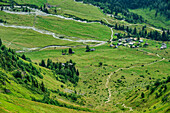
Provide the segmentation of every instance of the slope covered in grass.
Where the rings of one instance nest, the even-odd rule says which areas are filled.
[[[162,77],[167,77],[169,72],[168,63],[169,54],[167,52],[164,56],[165,51],[169,52],[169,49],[165,50],[157,50],[160,56],[167,58],[167,60],[152,64],[153,62],[161,60],[163,58],[159,58],[156,54],[156,51],[151,51],[160,48],[161,43],[151,40],[146,41],[151,45],[146,48],[132,49],[124,47],[120,47],[117,49],[110,48],[105,45],[100,47],[95,47],[96,51],[92,52],[85,52],[85,48],[73,48],[76,54],[70,55],[64,55],[66,56],[61,55],[62,50],[67,50],[67,48],[52,50],[46,50],[29,53],[26,53],[26,55],[32,58],[36,62],[40,62],[40,59],[46,59],[50,56],[51,59],[58,61],[66,61],[70,58],[77,61],[77,67],[80,73],[80,80],[76,89],[80,92],[86,96],[87,101],[86,106],[91,108],[95,108],[106,111],[119,111],[125,107],[116,106],[114,105],[120,102],[124,102],[126,104],[127,100],[123,100],[127,97],[126,94],[129,95],[131,91],[136,89],[135,85],[140,88],[142,88],[149,84],[155,83],[153,82],[158,79],[162,79]],[[109,86],[112,92],[111,102],[105,104],[108,98],[108,93],[107,89],[105,85],[108,77],[112,73],[120,68],[127,68],[124,70],[120,71],[112,76],[109,81]],[[135,106],[134,110],[142,110],[136,107]],[[100,61],[104,65],[99,66]],[[131,69],[130,66],[138,66]],[[150,75],[146,75],[146,69]],[[133,107],[134,105],[129,104],[127,105]],[[145,51],[152,52],[153,53],[146,53]],[[149,77],[154,78],[154,79],[149,80]],[[122,82],[118,83],[120,79]],[[144,51],[138,51],[144,49]],[[159,72],[155,71],[159,69]],[[41,54],[41,58],[39,57]],[[141,66],[144,65],[144,67]],[[144,75],[144,79],[143,76],[141,76]]]
[[[134,10],[129,10],[132,12],[142,16],[146,21],[147,19],[147,23],[151,25],[159,28],[163,28],[170,29],[170,20],[165,17],[162,15],[161,16],[159,12],[155,18],[155,16],[156,10],[153,10],[149,11],[149,9],[136,9]]]
[[[14,0],[17,4],[26,5],[26,4],[35,5],[39,7],[45,7],[43,6],[47,4],[45,3],[51,4],[49,5],[54,5],[58,6],[56,8],[57,9],[58,13],[62,14],[63,15],[68,14],[73,15],[80,18],[84,19],[93,20],[100,20],[104,18],[102,17],[105,17],[103,13],[99,10],[100,9],[96,7],[91,5],[86,4],[78,3],[73,0],[47,0],[49,1],[45,0]],[[53,10],[56,9],[54,8],[50,8]],[[5,1],[9,1],[7,0],[2,0]]]
[[[0,32],[1,32],[0,36],[3,41],[3,42],[6,46],[11,48],[13,49],[20,50],[28,48],[43,47],[50,45],[58,45],[65,46],[70,45],[68,46],[79,45],[83,45],[82,43],[78,43],[56,39],[55,38],[51,36],[38,33],[32,30],[24,29],[19,29],[7,27],[1,27],[0,25]]]
[[[36,21],[35,27],[38,28],[42,30],[47,30],[55,33],[61,35],[69,36],[73,37],[77,37],[78,39],[82,38],[83,39],[104,40],[107,41],[110,37],[111,33],[110,28],[107,27],[98,23],[82,23],[70,20],[67,20],[59,18],[52,16],[37,16]],[[7,22],[7,24],[13,25],[28,26],[33,26],[34,20],[34,16],[30,15],[21,15],[9,14],[2,11],[0,11],[1,16],[0,19],[1,19]]]
[[[74,109],[82,111],[94,111],[87,108],[83,107],[85,101],[83,98],[83,96],[79,95],[73,91],[74,92],[67,92],[66,90],[67,88],[72,89],[74,84],[69,77],[65,78],[65,81],[63,82],[64,79],[59,77],[67,77],[66,73],[64,76],[60,74],[55,73],[54,69],[50,68],[54,64],[56,65],[56,68],[60,69],[60,68],[64,71],[71,69],[73,74],[71,76],[75,78],[75,73],[73,69],[73,67],[76,71],[75,67],[70,65],[67,67],[59,66],[58,68],[57,63],[51,63],[49,67],[43,67],[37,65],[31,62],[29,58],[22,56],[22,58],[16,54],[13,50],[7,48],[3,45],[1,46],[0,55],[0,93],[1,91],[0,98],[1,103],[0,107],[1,111],[6,112],[4,111],[20,112],[25,111],[23,110],[28,109],[27,113],[28,112],[43,112],[47,111],[50,106],[50,105],[61,106],[59,107],[52,107],[55,108],[50,110],[50,111],[54,112],[59,112],[57,111],[61,110],[61,112],[65,112],[70,111],[67,108],[72,109]],[[28,107],[29,102],[32,105]],[[50,104],[49,105],[41,104],[42,103]],[[66,108],[62,108],[60,110],[60,107],[66,107]],[[47,66],[50,64],[48,63],[47,62]],[[34,105],[36,104],[37,106]],[[42,106],[47,106],[45,107]]]

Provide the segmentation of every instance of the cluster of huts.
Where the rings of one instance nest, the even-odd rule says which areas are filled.
[[[119,46],[123,46],[133,48],[138,48],[143,46],[144,47],[148,46],[149,44],[147,42],[143,43],[145,42],[141,39],[142,40],[137,40],[137,38],[120,38],[122,39],[117,39],[119,40],[115,42],[118,42],[114,44],[110,44],[110,47],[118,48]],[[162,50],[162,49],[166,49],[167,47],[168,46],[164,43],[161,44],[163,45],[159,48]]]
[[[119,39],[117,44],[115,45],[111,44],[110,47],[113,47],[118,48],[118,46],[123,46],[127,47],[136,48],[140,47],[143,42],[144,44],[144,41],[143,40],[139,40],[138,43],[136,38],[122,38],[120,39]],[[145,44],[142,46],[148,46],[148,44],[146,41]]]
[[[162,43],[162,45],[160,49],[166,49],[167,47],[168,46],[164,43]]]

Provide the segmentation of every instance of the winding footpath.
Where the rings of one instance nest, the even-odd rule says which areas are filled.
[[[110,74],[107,78],[107,80],[105,86],[108,90],[108,94],[109,94],[107,101],[104,103],[107,103],[111,101],[111,95],[112,97],[111,89],[109,87],[109,81],[112,75],[116,73],[121,70],[127,70],[132,68],[141,67],[141,65],[137,65],[139,66],[132,66],[128,68],[120,68],[115,71],[110,73]],[[154,61],[150,63],[144,64],[145,66],[148,65],[154,64],[162,61],[166,59],[164,58],[162,58],[162,59]],[[125,108],[127,108],[131,111],[133,111],[132,107],[128,107],[124,104],[121,105]],[[138,50],[144,52],[151,54],[152,53],[142,50]],[[158,54],[155,55],[160,58],[162,57]],[[117,104],[119,104],[118,102]]]
[[[149,28],[160,32],[164,32],[160,29],[158,29],[153,27],[147,26]],[[133,26],[139,25],[140,26],[144,26],[146,25],[138,24],[129,24],[124,26],[132,26],[135,25]]]
[[[111,28],[111,33],[112,31],[111,36],[110,42],[112,43],[113,37],[113,28]]]
[[[62,39],[55,35],[57,34],[54,33],[46,30],[42,30],[34,27],[26,26],[9,25],[1,23],[0,22],[0,26],[7,27],[23,29],[29,29],[37,32],[43,34],[50,35],[57,39],[69,41],[74,42],[81,42],[85,44],[86,43],[91,42],[95,42],[100,44],[92,45],[89,46],[100,46],[106,43],[106,41],[90,40],[73,40],[65,38],[62,38]],[[93,21],[91,22],[79,20],[77,20],[73,18],[68,18],[60,15],[48,14],[37,9],[31,8],[30,9],[34,12],[16,12],[5,10],[4,11],[4,12],[14,14],[27,15],[34,14],[32,15],[47,16],[53,16],[63,19],[68,20],[72,20],[77,22],[86,23],[98,23],[103,24],[100,22]],[[137,67],[141,67],[139,66],[132,66],[128,68],[120,68],[115,71],[110,73],[110,75],[108,75],[105,86],[108,90],[108,95],[109,93],[107,101],[104,103],[107,103],[111,101],[111,97],[112,95],[111,90],[109,86],[109,82],[112,75],[113,75],[119,71],[122,70],[126,70]],[[28,48],[27,47],[28,51],[37,50],[42,50],[47,48],[56,47],[79,47],[77,46],[67,46],[53,45],[49,45],[51,46],[40,47],[32,48]],[[165,60],[165,58],[161,58],[163,59],[156,61],[146,64],[144,65],[150,65]],[[114,35],[113,29],[114,28],[110,27],[111,31],[111,35],[110,42],[112,42],[113,38],[113,33]],[[121,105],[125,108],[127,108],[131,111],[133,111],[132,107],[128,107],[124,104]],[[151,27],[150,28],[155,30],[162,31],[162,30]],[[130,24],[126,26],[135,25],[139,25],[137,24]],[[106,18],[104,18],[108,24],[110,24]],[[156,55],[160,58],[162,57],[157,54]],[[142,50],[138,50],[140,51],[147,52],[143,50]],[[16,51],[19,52],[26,52],[24,51]],[[152,54],[154,53],[150,53],[148,52],[146,53]],[[86,46],[84,45],[78,45],[81,46]],[[118,102],[117,104],[119,104]],[[11,42],[10,43],[11,45]]]
[[[113,29],[114,28],[110,27],[111,31],[111,36],[110,41],[112,44],[113,37],[113,32],[114,34]],[[106,18],[102,18],[109,24],[110,24]]]

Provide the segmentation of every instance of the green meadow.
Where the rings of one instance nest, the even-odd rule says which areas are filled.
[[[110,73],[115,71],[120,68],[128,68],[119,72],[111,77],[109,86],[111,86],[113,95],[111,99],[113,103],[118,102],[122,102],[122,96],[127,97],[124,95],[124,91],[132,91],[130,90],[126,90],[127,87],[131,87],[135,88],[132,86],[143,84],[143,88],[144,87],[151,82],[147,79],[154,76],[155,80],[163,77],[160,76],[162,73],[164,78],[168,76],[168,60],[167,60],[153,64],[142,67],[140,66],[159,60],[161,60],[161,58],[157,57],[155,52],[151,54],[140,51],[138,50],[144,49],[149,51],[150,48],[145,48],[133,49],[129,48],[121,47],[117,49],[110,48],[110,47],[105,45],[100,47],[95,47],[96,51],[92,52],[85,52],[85,48],[72,48],[75,52],[75,54],[69,55],[61,55],[61,51],[69,48],[57,49],[49,49],[41,51],[33,52],[24,54],[29,57],[34,61],[32,62],[40,62],[42,58],[43,59],[46,60],[49,58],[57,62],[63,62],[72,59],[73,61],[77,61],[76,64],[81,74],[80,77],[81,78],[78,85],[76,89],[85,95],[88,103],[88,104],[85,105],[91,108],[96,108],[102,110],[111,110],[116,111],[120,109],[112,105],[111,103],[105,104],[107,100],[108,96],[108,94],[107,90],[105,86],[106,80],[108,76]],[[115,89],[115,83],[114,85],[112,81],[116,81],[122,77],[120,76],[125,76],[126,80],[123,87],[119,86],[119,84],[118,83],[119,88]],[[142,78],[138,75],[143,75],[145,71],[148,69],[152,74],[148,76],[146,77],[148,78]],[[160,55],[163,55],[164,51],[169,51],[169,49],[167,50],[159,50]],[[127,69],[132,66],[138,66],[135,68],[129,69]],[[102,62],[103,66],[99,67],[99,63]],[[154,71],[158,69],[163,70],[159,72]],[[154,43],[154,41],[150,41],[150,44]],[[120,92],[115,94],[115,90]],[[153,44],[152,49],[155,48]],[[169,58],[169,55],[167,55],[167,58]],[[158,42],[155,44],[159,44]],[[116,95],[120,95],[120,99],[119,96]],[[164,66],[161,65],[164,64]],[[157,76],[154,75],[157,74]],[[100,106],[103,105],[103,107]],[[137,79],[139,78],[140,80]]]
[[[89,47],[95,49],[95,51],[86,52],[86,45],[91,45],[96,44],[95,42],[83,43],[74,42],[57,39],[49,35],[42,34],[32,30],[7,27],[0,26],[0,38],[2,42],[7,48],[11,48],[15,50],[23,50],[29,48],[44,47],[50,45],[72,46],[85,45],[82,47],[73,47],[74,54],[68,54],[69,48],[67,47],[57,48],[57,47],[21,53],[17,53],[19,56],[14,55],[9,49],[3,52],[4,47],[0,45],[0,55],[4,55],[0,61],[3,65],[4,61],[7,66],[0,65],[0,92],[0,112],[5,113],[12,112],[45,113],[50,112],[54,113],[58,112],[60,113],[91,112],[102,113],[107,112],[112,113],[147,112],[149,113],[168,112],[169,108],[169,104],[170,84],[168,80],[170,69],[169,63],[170,61],[170,53],[169,42],[158,41],[141,38],[143,41],[142,46],[145,42],[149,43],[147,47],[132,48],[120,46],[118,48],[110,47],[110,43],[95,47]],[[33,27],[35,21],[35,28],[42,30],[46,30],[54,33],[61,38],[66,38],[74,40],[91,40],[108,41],[111,37],[111,29],[108,27],[99,23],[82,23],[71,20],[67,20],[52,16],[36,16],[36,20],[33,15],[21,15],[11,14],[0,11],[0,19],[6,21],[8,25],[28,26]],[[57,14],[66,16],[71,15],[82,19],[93,20],[102,20],[114,25],[115,24],[127,26],[134,29],[136,27],[138,32],[145,24],[148,32],[156,28],[151,26],[159,28],[170,28],[170,21],[159,14],[155,19],[155,10],[141,9],[129,10],[132,12],[139,14],[147,20],[147,23],[139,24],[131,24],[124,21],[118,20],[113,17],[106,16],[100,9],[92,5],[75,2],[74,0],[13,0],[19,4],[30,4],[38,6],[42,6],[47,2],[51,5],[57,5]],[[46,63],[50,58],[53,62],[50,64],[54,64],[59,61],[63,66],[65,62],[70,61],[69,65],[73,65],[70,60],[76,63],[74,74],[78,72],[79,80],[76,85],[69,80],[63,82],[58,71],[60,67],[60,65],[56,68],[52,69],[40,66],[39,65],[43,59]],[[39,86],[37,88],[33,86],[33,81],[25,82],[26,75],[32,76],[31,71],[35,69],[39,71],[43,79],[37,75],[33,75],[37,81]],[[113,38],[117,38],[114,33],[128,34],[125,31],[113,29]],[[30,70],[21,69],[22,61],[32,66],[28,67]],[[17,71],[22,71],[22,78],[16,78],[14,72]],[[16,62],[18,66],[12,71],[7,71],[9,65],[13,65],[15,68]],[[47,92],[42,92],[42,81],[48,90]],[[25,61],[18,56],[30,58],[32,62]],[[160,50],[162,43],[166,43],[167,47],[166,49]],[[5,55],[12,59],[13,63],[8,63],[8,59],[4,60],[6,58]],[[8,5],[10,0],[6,3],[0,1],[0,5]],[[2,75],[6,75],[6,80],[4,84]],[[49,11],[54,14],[54,8],[50,8]],[[62,55],[62,51],[67,51],[67,55]],[[64,73],[70,73],[69,69]],[[9,89],[9,93],[5,89]],[[67,68],[64,65],[62,68]],[[112,42],[117,43],[118,41]]]
[[[24,29],[19,29],[7,27],[1,27],[0,25],[0,32],[1,32],[0,36],[3,41],[3,42],[6,46],[11,48],[14,49],[21,50],[25,48],[31,48],[40,47],[44,47],[50,45],[55,45],[68,46],[66,45],[72,46],[79,45],[83,45],[83,43],[79,43],[73,42],[57,39],[49,35],[45,35],[32,30]]]
[[[51,5],[56,5],[58,10],[59,8],[61,9],[57,12],[61,12],[62,15],[66,14],[70,14],[83,19],[94,20],[102,20],[104,16],[105,17],[103,13],[99,10],[100,9],[96,7],[91,5],[86,4],[78,3],[73,0],[47,0],[49,1],[45,0],[39,0],[41,1],[35,0],[15,0],[17,3],[22,4],[34,4],[38,6],[40,6],[38,7],[45,5],[43,4],[48,2]]]
[[[98,23],[82,23],[70,20],[66,20],[51,16],[37,16],[36,20],[36,24],[35,27],[43,30],[47,30],[53,32],[57,34],[62,35],[68,36],[75,37],[82,39],[87,39],[100,40],[104,40],[106,41],[110,39],[111,31],[109,30],[111,29],[106,26],[102,25]],[[0,18],[1,19],[5,21],[7,21],[8,24],[16,25],[29,26],[33,26],[34,20],[34,16],[28,15],[18,15],[10,14],[0,11],[0,13],[2,16]]]
[[[153,10],[149,11],[149,9],[136,9],[134,10],[130,10],[131,12],[136,13],[139,15],[141,15],[146,21],[147,19],[147,23],[151,25],[159,28],[163,28],[170,29],[170,19],[169,21],[166,17],[162,16],[159,12],[156,18],[155,16],[156,10]]]

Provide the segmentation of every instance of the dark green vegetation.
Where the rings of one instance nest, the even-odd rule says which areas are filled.
[[[60,63],[62,62],[58,63],[52,62],[53,61],[49,59],[48,58],[47,63],[46,65],[44,60],[43,59],[39,65],[43,67],[45,67],[52,70],[57,74],[55,75],[60,75],[57,77],[57,81],[59,79],[61,82],[66,83],[67,79],[68,80],[72,83],[76,85],[79,79],[79,71],[75,69],[77,68],[75,68],[76,62],[75,64],[72,60],[65,62],[67,63]]]
[[[167,31],[163,30],[163,33],[158,32],[160,31],[154,30],[149,32],[146,30],[146,26],[143,26],[142,29],[138,29],[138,31],[136,27],[133,28],[128,26],[126,27],[123,25],[119,25],[118,27],[118,24],[115,24],[115,29],[118,30],[124,30],[122,31],[126,30],[127,32],[127,34],[118,34],[118,36],[116,37],[120,38],[135,37],[141,37],[154,40],[161,41],[169,41],[170,39],[170,32],[168,29]]]
[[[170,5],[170,1],[168,0],[134,0],[128,1],[130,0],[75,0],[78,1],[83,1],[83,3],[90,3],[96,6],[98,6],[102,9],[104,13],[114,14],[114,17],[117,19],[121,20],[125,19],[127,22],[134,23],[144,23],[142,22],[150,23],[147,18],[144,18],[142,14],[138,15],[137,13],[131,12],[130,13],[129,9],[133,9],[133,10],[141,8],[142,9],[149,9],[149,11],[156,10],[154,14],[154,18],[155,18],[159,15],[166,17],[166,20],[169,20],[170,18],[170,13],[169,9]],[[154,25],[153,23],[152,25]]]
[[[37,66],[36,64],[32,63],[30,59],[23,55],[21,57],[14,52],[14,50],[6,48],[2,43],[0,39],[0,84],[1,96],[4,94],[10,94],[12,98],[12,96],[17,95],[26,98],[30,98],[34,101],[50,104],[63,107],[80,110],[85,111],[91,111],[91,110],[77,106],[72,105],[65,102],[58,101],[54,99],[55,95],[58,95],[59,97],[66,98],[70,99],[72,101],[82,105],[86,102],[83,100],[82,96],[77,94],[76,92],[71,93],[65,93],[60,89],[66,86],[61,84],[61,88],[55,89],[57,88],[47,87],[46,85],[47,83],[48,85],[47,80],[51,80],[43,76],[51,76],[52,79],[57,82],[57,81],[61,81],[65,83],[68,80],[74,84],[76,85],[78,81],[79,77],[78,78],[79,72],[76,70],[75,65],[71,59],[69,62],[65,62],[63,66],[62,63],[55,63],[48,59],[47,64],[47,66],[43,60],[42,59],[42,63],[40,63],[41,67]],[[21,92],[20,90],[11,88],[16,84],[17,88],[21,88]],[[31,93],[25,95],[26,91],[27,92]],[[40,100],[42,96],[44,96],[42,100]],[[46,67],[46,69],[42,68],[42,67]],[[43,81],[46,81],[44,85]],[[31,96],[31,95],[35,95],[36,96]],[[43,71],[45,70],[48,72]],[[48,74],[51,73],[51,75]],[[50,96],[53,95],[53,97]]]

